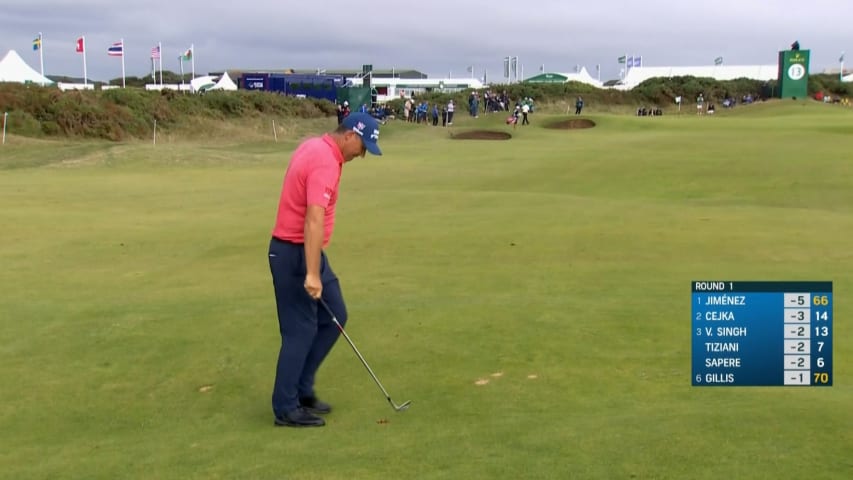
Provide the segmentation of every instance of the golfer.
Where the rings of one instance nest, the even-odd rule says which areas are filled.
[[[327,303],[342,325],[346,323],[347,313],[339,282],[323,250],[329,243],[333,231],[340,178],[344,164],[369,152],[374,155],[382,155],[378,145],[379,123],[367,113],[352,113],[332,132],[304,141],[293,153],[285,175],[269,250],[269,261],[273,282],[282,344],[280,349],[272,398],[275,425],[297,427],[322,426],[326,423],[318,414],[330,413],[331,406],[317,398],[314,386],[316,372],[338,338],[339,332],[328,313],[317,305],[320,297]]]

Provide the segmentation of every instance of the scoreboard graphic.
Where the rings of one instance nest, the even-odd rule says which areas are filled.
[[[691,288],[692,382],[692,386],[833,386],[832,356],[833,320],[832,282],[755,282],[733,281],[694,281]]]

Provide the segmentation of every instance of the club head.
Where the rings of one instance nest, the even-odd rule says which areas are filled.
[[[393,405],[394,409],[398,412],[404,411],[408,409],[411,405],[411,401],[407,401],[402,404],[398,406],[397,405]]]

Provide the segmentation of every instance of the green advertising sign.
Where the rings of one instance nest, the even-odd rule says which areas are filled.
[[[779,94],[780,98],[805,98],[808,94],[809,56],[810,50],[788,50],[779,52],[778,74]]]

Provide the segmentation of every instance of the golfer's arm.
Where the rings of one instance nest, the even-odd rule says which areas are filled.
[[[308,205],[306,212],[304,231],[304,243],[306,266],[306,273],[315,275],[319,277],[320,271],[321,254],[324,234],[324,221],[325,211],[324,207],[316,205]]]

